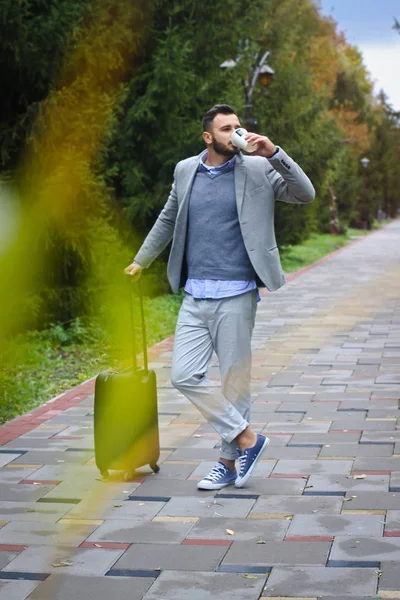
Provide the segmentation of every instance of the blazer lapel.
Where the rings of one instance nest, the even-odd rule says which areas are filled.
[[[243,157],[240,152],[236,157],[234,169],[235,190],[236,196],[236,200],[238,216],[240,217],[244,198],[245,187],[246,181],[246,169],[244,164]]]

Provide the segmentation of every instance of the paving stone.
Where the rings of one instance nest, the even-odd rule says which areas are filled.
[[[322,447],[319,456],[322,457],[342,456],[359,458],[357,457],[391,457],[393,453],[393,446],[389,445],[371,445],[349,444],[336,444]],[[364,461],[365,463],[369,462],[369,458],[368,461]]]
[[[367,441],[372,442],[370,441],[378,442],[376,441],[393,442],[400,442],[400,431],[368,431],[362,433],[361,440],[362,442]]]
[[[359,458],[355,459],[353,470],[365,470],[382,471],[386,470],[393,471],[400,471],[400,458],[390,458],[386,457],[376,458],[371,458],[365,459],[367,458]]]
[[[382,575],[379,581],[379,591],[384,590],[400,590],[400,564],[392,562],[382,562],[381,567]]]
[[[154,582],[154,579],[139,577],[94,577],[88,576],[82,577],[78,577],[70,575],[51,575],[48,579],[40,584],[35,591],[29,598],[29,600],[70,600],[75,597],[81,600],[108,600],[111,598],[118,598],[118,600],[142,600],[143,596]]]
[[[10,522],[0,529],[0,544],[14,544],[18,539],[18,544],[23,544],[56,545],[61,544],[71,546],[77,546],[85,540],[86,538],[98,525],[66,525],[55,523],[43,523],[31,521],[32,522]]]
[[[258,544],[253,542],[237,541],[229,548],[221,565],[234,565],[271,566],[278,565],[325,565],[331,545],[329,542],[300,542],[268,541],[264,544]]]
[[[339,444],[358,443],[361,437],[359,433],[330,433],[326,434],[302,434],[300,433],[294,434],[289,444],[322,444],[320,445],[329,444]]]
[[[113,569],[135,569],[197,571],[214,571],[227,551],[227,547],[213,546],[207,546],[206,553],[203,546],[187,546],[176,544],[135,544],[129,548],[119,560],[115,564]]]
[[[141,521],[143,520],[148,521],[157,515],[163,505],[161,502],[154,502],[132,501],[114,499],[101,503],[97,503],[91,498],[82,502],[68,512],[68,518],[75,519],[105,519],[118,520]]]
[[[301,474],[324,474],[329,473],[349,475],[353,467],[353,460],[331,460],[327,461],[321,460],[304,460],[300,459],[295,461],[285,460],[279,460],[273,470],[273,473],[292,474],[293,472]]]
[[[71,445],[71,441],[63,440],[55,440],[55,438],[48,439],[48,437],[36,438],[24,436],[21,436],[16,439],[9,442],[2,447],[5,449],[12,449],[28,451],[36,451],[38,450],[42,452],[64,451]],[[52,435],[54,435],[54,431],[51,431]]]
[[[265,429],[266,431],[275,432],[282,432],[299,433],[304,434],[305,432],[316,433],[327,433],[331,426],[331,422],[302,422],[297,424],[285,423],[272,423],[267,425]]]
[[[86,541],[97,542],[105,541],[114,542],[137,543],[135,544],[152,543],[156,544],[165,543],[181,543],[188,535],[195,522],[175,521],[160,521],[147,523],[143,523],[139,521],[131,521],[128,528],[122,520],[112,520],[108,519],[95,530],[93,534],[88,537]]]
[[[216,600],[258,600],[261,591],[266,579],[266,575],[258,575],[253,578],[249,579],[244,578],[242,574],[230,573],[214,573],[202,572],[184,573],[177,571],[164,571],[144,597],[143,600],[189,600]]]
[[[170,461],[177,461],[175,460],[184,461],[197,461],[212,460],[217,461],[219,454],[217,450],[213,448],[211,449],[199,448],[201,449],[193,448],[179,448],[171,453],[168,459]]]
[[[0,486],[0,497],[2,501],[23,502],[33,502],[40,498],[53,489],[54,485],[39,485],[37,486],[29,484],[13,484],[9,485],[2,483]]]
[[[387,512],[386,519],[385,530],[392,531],[400,531],[400,508],[399,506],[399,510],[388,510]]]
[[[255,499],[241,499],[240,501],[233,499],[214,499],[209,497],[203,500],[196,497],[180,497],[173,498],[163,507],[158,516],[172,516],[213,517],[217,518],[224,517],[228,518],[239,517],[245,518],[253,507],[255,503]]]
[[[378,577],[376,568],[355,568],[297,567],[287,566],[286,568],[274,567],[261,597],[273,597],[280,596],[289,597],[293,595],[293,590],[305,597],[318,597],[330,595],[337,599],[340,594],[360,597],[375,596]]]
[[[54,523],[64,516],[71,508],[71,504],[55,504],[53,505],[34,502],[17,502],[5,501],[0,503],[0,521],[15,521],[19,522],[23,521],[52,522]]]
[[[8,464],[18,458],[22,455],[18,454],[0,453],[0,468],[7,464]]]
[[[390,562],[395,561],[400,561],[400,538],[379,538],[358,536],[350,539],[348,537],[336,536],[333,543],[330,556],[330,560],[337,561],[375,561],[379,562],[386,561]]]
[[[188,496],[195,496],[204,499],[204,497],[214,496],[217,492],[217,490],[207,492],[197,490],[197,482],[192,480],[188,481],[164,480],[158,480],[158,478],[153,478],[142,483],[131,495],[132,499],[136,496],[163,496],[167,497]]]
[[[24,572],[28,568],[30,572],[45,573],[65,573],[77,575],[104,575],[122,555],[124,550],[95,549],[75,548],[60,546],[55,547],[35,545],[34,547],[30,547],[22,552],[3,569],[4,572]],[[60,566],[64,562],[68,563],[68,566]]]
[[[283,540],[291,521],[283,520],[268,520],[246,519],[227,519],[221,518],[217,520],[213,518],[201,518],[193,527],[188,535],[188,539],[213,539],[233,541]],[[227,530],[234,531],[233,535],[228,534]]]
[[[54,498],[56,499],[69,497],[71,498],[100,497],[123,497],[123,490],[127,488],[127,483],[123,482],[114,482],[112,485],[101,481],[100,480],[96,481],[89,477],[85,478],[74,479],[70,473],[67,479],[61,482],[42,497],[47,499]]]
[[[68,464],[61,463],[54,465],[45,465],[34,471],[34,477],[38,480],[57,480],[62,481],[70,477],[74,477],[74,479],[85,479],[93,480],[99,477],[99,472],[96,466],[90,467],[92,466],[74,464],[73,468]]]
[[[58,464],[61,461],[65,463],[78,463],[82,464],[88,460],[93,454],[93,452],[87,452],[81,451],[77,452],[59,451],[47,451],[43,450],[37,451],[33,450],[26,453],[13,461],[13,464],[31,464],[54,465]]]
[[[263,458],[286,459],[300,459],[305,458],[316,459],[320,451],[320,447],[293,447],[293,448],[289,446],[285,447],[276,447],[268,446],[263,454]]]
[[[347,491],[357,493],[361,491],[374,492],[382,491],[383,492],[388,492],[389,486],[389,475],[367,475],[367,477],[362,479],[355,479],[351,476],[330,474],[322,475],[314,475],[314,474],[309,477],[307,484],[307,491],[311,491],[315,492],[320,491]]]
[[[342,507],[342,499],[333,497],[311,496],[277,496],[279,495],[265,498],[261,497],[257,500],[250,513],[251,514],[312,514],[315,510],[320,514],[339,514]]]
[[[374,509],[398,509],[400,505],[400,493],[382,492],[359,492],[357,497],[352,499],[344,508],[359,509],[365,509],[369,510]],[[350,494],[346,494],[346,496],[350,496]],[[348,505],[351,504],[351,507]]]
[[[0,582],[0,600],[26,600],[31,592],[40,585],[41,581],[16,581],[12,580],[8,581],[2,580]]]
[[[253,477],[253,475],[247,487],[239,488],[228,487],[223,489],[218,493],[225,494],[233,493],[239,495],[246,495],[250,494],[263,496],[276,495],[301,495],[307,482],[305,479],[295,479],[269,478]]]
[[[353,535],[357,536],[364,535],[382,537],[383,531],[383,524],[381,515],[294,515],[293,519],[287,532],[287,536],[320,536]]]

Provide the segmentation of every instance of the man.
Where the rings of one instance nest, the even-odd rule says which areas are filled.
[[[248,132],[245,137],[257,149],[252,155],[243,155],[231,142],[231,133],[241,125],[230,105],[215,105],[203,118],[203,138],[207,147],[200,155],[179,162],[175,169],[174,180],[168,201],[126,273],[138,279],[143,268],[147,268],[172,239],[172,245],[168,265],[168,278],[174,293],[183,285],[186,292],[177,321],[171,376],[172,384],[196,406],[222,438],[220,460],[207,476],[197,484],[199,489],[219,489],[232,484],[242,488],[270,440],[249,428],[250,408],[251,339],[255,318],[259,285],[275,291],[285,283],[274,233],[274,200],[302,204],[309,202],[314,198],[314,188],[302,169],[281,149],[264,136]],[[213,351],[218,355],[222,389],[214,387],[206,375]],[[235,458],[239,459],[239,474],[235,469]]]

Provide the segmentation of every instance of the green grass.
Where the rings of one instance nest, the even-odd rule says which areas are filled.
[[[346,245],[355,238],[362,236],[369,232],[353,229],[349,229],[346,234],[335,236],[328,234],[312,234],[309,239],[299,245],[293,246],[285,246],[280,248],[282,266],[285,273],[292,273],[314,262],[332,252]]]
[[[31,332],[17,336],[1,348],[0,356],[0,424],[37,406],[108,368],[116,363],[106,333],[98,324],[85,322],[77,318],[66,331],[59,323],[42,332]],[[172,334],[183,295],[165,295],[154,298],[146,298],[145,304],[148,344],[150,346]]]
[[[5,345],[0,351],[0,424],[39,405],[115,364],[109,341],[105,332],[98,324],[86,322],[78,318],[66,329],[57,323],[43,332],[30,332],[16,337]],[[286,273],[291,273],[315,261],[352,241],[369,232],[349,229],[346,235],[313,234],[304,244],[280,248],[283,268]],[[148,347],[173,334],[177,316],[183,295],[165,294],[154,298],[145,298],[145,308],[148,338]]]

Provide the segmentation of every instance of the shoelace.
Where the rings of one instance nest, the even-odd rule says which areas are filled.
[[[247,459],[247,455],[246,450],[243,454],[239,455],[238,459],[240,464],[239,475],[240,477],[243,473],[246,465]]]
[[[216,465],[210,472],[207,476],[206,479],[210,480],[213,482],[217,481],[220,477],[225,475],[226,474],[226,470],[223,466]]]

